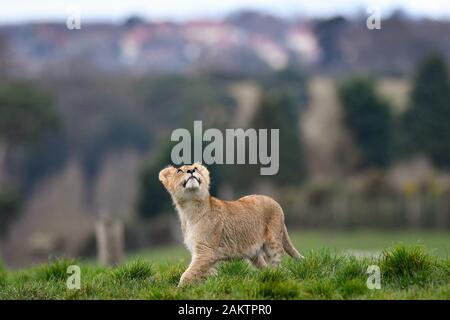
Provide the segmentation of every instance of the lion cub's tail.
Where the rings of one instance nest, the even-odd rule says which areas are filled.
[[[284,250],[292,257],[295,258],[299,258],[303,259],[304,258],[295,248],[292,243],[288,234],[286,226],[284,224],[283,233],[282,242]]]

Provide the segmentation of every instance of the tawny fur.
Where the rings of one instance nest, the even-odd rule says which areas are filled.
[[[192,261],[181,277],[179,284],[180,286],[190,282],[216,273],[214,266],[219,261],[232,258],[241,258],[248,259],[255,267],[262,268],[268,265],[278,266],[284,252],[295,258],[302,257],[293,246],[286,229],[283,211],[279,204],[271,198],[263,195],[252,195],[241,198],[235,201],[224,201],[210,196],[209,191],[210,178],[208,170],[200,164],[196,163],[176,168],[171,166],[162,170],[159,175],[160,180],[171,195],[179,216],[185,244],[191,253]]]

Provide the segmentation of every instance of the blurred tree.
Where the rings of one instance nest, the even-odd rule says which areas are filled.
[[[143,152],[149,148],[151,141],[148,131],[144,123],[137,119],[120,113],[111,115],[103,126],[99,128],[97,132],[87,141],[82,150],[82,162],[87,184],[86,193],[87,204],[91,205],[93,201],[95,192],[94,187],[95,182],[105,160],[109,154],[128,148]]]
[[[140,217],[145,218],[150,218],[164,212],[170,212],[172,209],[172,199],[159,180],[159,172],[165,167],[170,164],[170,155],[173,144],[164,144],[166,145],[156,159],[147,162],[143,167],[139,177],[139,184],[137,204],[137,211]]]
[[[128,28],[132,28],[140,25],[144,25],[146,23],[144,18],[138,15],[132,15],[125,19],[124,24],[124,26]]]
[[[140,84],[137,89],[139,94],[142,98],[143,103],[151,113],[151,118],[156,122],[156,126],[163,124],[186,125],[192,124],[194,120],[201,119],[205,127],[211,125],[218,125],[225,123],[228,118],[236,109],[236,102],[223,83],[208,76],[199,76],[189,77],[177,75],[170,75],[160,77],[145,79]]]
[[[447,66],[443,57],[433,54],[425,59],[419,66],[415,77],[413,89],[411,95],[411,104],[409,109],[405,113],[403,119],[403,126],[405,129],[407,149],[412,152],[421,152],[429,156],[436,166],[450,168],[450,85]]]
[[[346,30],[350,24],[345,18],[340,16],[334,17],[318,21],[315,26],[315,31],[318,36],[319,43],[322,50],[321,61],[324,67],[333,67],[331,66],[342,64],[343,59],[342,58],[343,53],[340,44],[344,35]]]
[[[279,185],[300,183],[305,174],[303,158],[303,153],[299,127],[299,109],[297,101],[293,96],[286,92],[277,92],[273,91],[270,93],[266,93],[262,96],[259,108],[255,115],[250,127],[257,130],[262,129],[279,129],[279,172],[269,180],[276,182]],[[259,166],[252,166],[253,170],[242,170],[239,180],[243,185],[247,185],[259,176]],[[271,151],[270,139],[268,139],[269,145],[267,150]]]
[[[35,186],[44,178],[62,169],[69,159],[71,155],[70,150],[69,152],[70,145],[65,132],[60,132],[63,130],[57,130],[55,133],[39,142],[27,147],[20,160],[18,171],[20,172],[21,188],[24,192],[26,194],[32,191]]]
[[[0,241],[4,237],[8,227],[10,223],[18,213],[22,204],[22,200],[20,195],[17,191],[10,189],[2,189],[0,192]],[[1,248],[1,242],[0,245]]]
[[[294,67],[296,66],[289,66],[277,72],[268,74],[266,77],[262,77],[260,82],[262,87],[265,92],[272,92],[275,94],[284,94],[288,96],[300,107],[306,105],[307,99],[307,79],[305,75],[299,70]]]
[[[7,47],[6,42],[4,37],[0,32],[0,76],[4,76],[7,74],[9,65]]]
[[[10,146],[13,144],[24,144],[36,142],[50,129],[55,128],[58,123],[58,115],[54,106],[51,95],[43,91],[33,84],[29,82],[14,82],[5,84],[0,86],[0,138],[1,142]]]
[[[30,82],[9,82],[4,84],[0,85],[0,152],[0,183],[6,183],[11,177],[11,166],[10,159],[12,148],[16,146],[35,143],[39,141],[49,130],[55,128],[58,123],[58,116],[53,103],[52,98],[49,94],[43,91]]]
[[[2,153],[0,156],[0,172],[7,172],[8,168],[8,159],[12,146],[34,143],[38,141],[51,129],[55,128],[58,123],[58,116],[53,103],[51,96],[37,87],[33,84],[28,82],[14,82],[4,84],[0,86],[0,148],[2,148]]]
[[[349,80],[341,84],[338,90],[339,97],[343,106],[345,124],[347,125],[351,132],[357,146],[359,148],[361,159],[360,165],[364,167],[384,167],[389,164],[391,157],[391,115],[389,103],[376,94],[374,82],[370,79],[357,77]]]
[[[39,141],[48,131],[56,126],[58,122],[58,116],[53,104],[52,97],[33,84],[28,82],[13,82],[0,85],[0,149],[2,153],[0,156],[0,223],[2,230],[6,230],[8,224],[19,210],[20,204],[20,195],[11,185],[4,187],[9,184],[9,157],[14,146],[18,146],[33,143]]]

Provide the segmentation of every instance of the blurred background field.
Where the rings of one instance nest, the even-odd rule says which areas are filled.
[[[64,10],[56,14],[50,5],[33,11],[36,5],[30,0],[20,8],[11,3],[0,14],[0,109],[0,250],[2,263],[9,268],[19,268],[46,261],[51,256],[97,260],[104,264],[114,264],[130,257],[142,255],[154,258],[186,259],[188,253],[180,247],[182,240],[178,220],[170,198],[158,180],[158,171],[170,163],[171,132],[178,128],[192,129],[194,120],[203,120],[203,128],[257,128],[280,128],[280,172],[272,177],[259,176],[259,165],[211,165],[212,194],[225,199],[234,199],[249,193],[262,193],[274,197],[284,208],[288,228],[300,250],[329,247],[359,255],[380,250],[396,242],[421,243],[441,256],[448,256],[450,217],[450,86],[449,78],[450,40],[449,5],[444,2],[437,3],[438,13],[405,6],[403,1],[388,1],[382,9],[381,30],[369,30],[366,25],[368,2],[361,0],[358,7],[338,3],[327,6],[326,12],[311,9],[311,4],[281,1],[276,6],[234,5],[213,15],[203,15],[200,7],[212,9],[214,5],[206,2],[182,19],[174,17],[169,9],[165,17],[155,16],[148,10],[137,10],[136,3],[113,15],[108,9],[97,11],[86,2],[82,2],[81,29],[68,30],[65,22],[71,16]],[[21,19],[20,10],[29,13]]]
[[[379,256],[385,248],[390,248],[402,244],[406,246],[412,246],[417,245],[423,247],[427,253],[444,258],[449,256],[450,250],[450,236],[448,232],[442,231],[422,231],[412,230],[390,231],[361,230],[348,232],[332,230],[325,231],[323,230],[305,230],[290,232],[292,240],[301,253],[305,253],[311,251],[318,251],[327,248],[340,254],[347,254],[362,257]],[[177,262],[182,261],[188,264],[190,257],[189,252],[183,247],[179,245],[178,246],[164,247],[140,251],[129,255],[127,259],[131,261],[141,257],[151,262]]]

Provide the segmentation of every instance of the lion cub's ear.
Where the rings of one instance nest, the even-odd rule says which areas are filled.
[[[173,166],[169,166],[164,169],[160,171],[159,175],[159,179],[163,184],[167,189],[168,183],[168,182],[170,178],[176,170]]]

